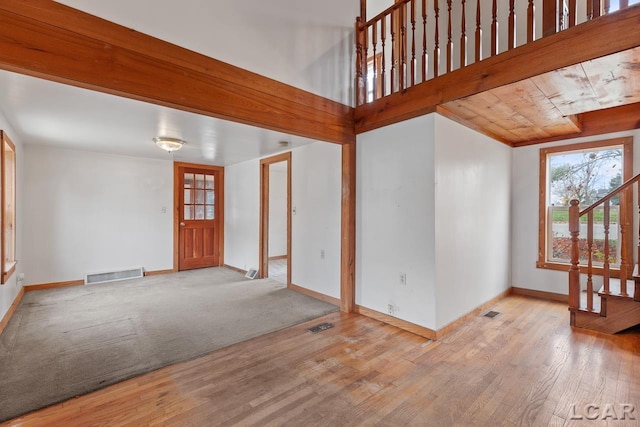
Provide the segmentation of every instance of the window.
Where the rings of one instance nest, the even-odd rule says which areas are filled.
[[[16,227],[15,223],[16,215],[16,161],[15,146],[4,131],[0,131],[2,143],[2,150],[0,153],[1,172],[0,196],[2,208],[1,229],[2,227],[1,246],[1,269],[2,273],[0,283],[5,284],[13,273],[17,262],[15,256]]]
[[[584,209],[600,199],[632,177],[632,137],[540,149],[540,190],[538,267],[556,269],[565,271],[570,263],[571,245],[568,223],[570,200],[575,199],[580,200],[580,210]],[[615,269],[619,263],[620,209],[617,197],[611,201],[611,209],[609,235],[611,267]],[[599,208],[594,211],[594,237],[595,253],[593,260],[595,266],[602,265],[604,238],[603,209]],[[580,240],[584,240],[585,251],[581,251],[580,258],[586,265],[586,231],[581,231]],[[632,217],[632,204],[628,204],[626,212],[628,218]],[[596,268],[596,274],[601,271]]]

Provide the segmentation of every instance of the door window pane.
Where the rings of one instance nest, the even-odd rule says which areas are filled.
[[[193,188],[194,175],[190,173],[185,173],[184,176],[184,187],[187,188]]]
[[[206,218],[207,220],[211,220],[215,219],[215,206],[211,206],[207,205],[206,208]]]
[[[187,205],[185,206],[184,207],[184,219],[187,220],[194,220],[193,205]]]
[[[203,189],[205,184],[204,175],[202,174],[196,174],[195,176],[196,184],[196,188],[201,189]]]
[[[215,203],[214,191],[207,191],[206,194],[206,204],[211,205]]]
[[[195,203],[198,204],[204,204],[205,194],[204,195],[204,190],[196,190],[196,198]]]
[[[215,187],[214,186],[214,176],[212,175],[206,175],[206,189],[211,189],[212,191]]]
[[[192,190],[188,189],[185,189],[184,192],[184,202],[185,204],[189,204],[193,203],[192,200],[192,194],[191,196]]]
[[[204,206],[198,205],[196,205],[195,208],[195,219],[197,220],[201,220],[205,219]]]

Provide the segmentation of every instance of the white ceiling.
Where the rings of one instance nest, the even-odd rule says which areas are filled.
[[[358,0],[270,0],[250,0],[219,2],[207,0],[160,1],[156,0],[113,0],[106,2],[91,0],[65,0],[60,2],[184,47],[345,104],[352,104],[353,22],[360,8]],[[309,139],[284,134],[64,85],[0,70],[0,109],[24,143],[48,145],[118,154],[222,165],[227,165],[279,152],[313,142]],[[159,135],[182,138],[189,142],[183,149],[170,155],[153,146],[152,138]],[[289,141],[289,147],[280,146],[279,141]]]

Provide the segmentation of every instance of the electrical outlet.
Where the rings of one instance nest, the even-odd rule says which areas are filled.
[[[396,312],[399,311],[399,308],[393,304],[388,304],[388,314],[395,316]]]
[[[403,273],[401,272],[399,277],[400,281],[400,285],[404,285],[403,286],[407,284],[406,281],[406,273]]]
[[[292,209],[292,214],[295,215],[297,214],[297,208],[294,206]]]
[[[321,250],[320,253],[320,257],[323,261],[325,258],[325,250]]]
[[[392,304],[388,304],[388,314],[393,315],[394,310],[394,306]]]
[[[16,284],[18,287],[22,286],[24,282],[24,273],[20,273],[17,275]]]
[[[164,206],[162,207],[161,208],[161,213],[163,213],[163,214],[167,212],[167,208]]]

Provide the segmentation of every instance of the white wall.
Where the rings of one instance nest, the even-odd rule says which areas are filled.
[[[292,217],[292,282],[297,285],[338,299],[340,294],[341,202],[341,146],[334,144],[318,142],[292,150],[292,206],[297,211]],[[259,236],[260,158],[225,167],[225,264],[242,269],[258,267],[259,247]],[[325,256],[321,259],[321,250]]]
[[[171,269],[173,265],[173,166],[170,160],[155,160],[39,146],[27,145],[25,149],[24,224],[24,268],[26,284],[44,283],[82,279],[86,273],[141,266],[149,271]]]
[[[436,247],[435,254],[436,276],[436,325],[439,329],[510,288],[510,264],[511,154],[512,148],[436,114],[435,125],[435,219],[436,223],[435,232]]]
[[[297,285],[336,298],[340,298],[341,236],[341,168],[342,150],[341,145],[319,142],[292,151],[292,207],[297,211],[292,217],[292,282]],[[320,255],[324,250],[324,260]]]
[[[286,161],[281,163],[270,165],[269,170],[269,243],[268,253],[269,257],[287,255],[287,172]]]
[[[24,210],[24,179],[25,173],[24,150],[23,142],[19,139],[17,134],[11,125],[6,119],[4,115],[0,111],[0,129],[6,132],[9,137],[16,147],[16,249],[16,257],[18,261],[15,272],[6,283],[0,286],[0,321],[8,311],[19,291],[20,287],[17,282],[17,275],[25,271],[24,264],[24,257],[25,251],[23,247],[23,238],[26,228],[23,220]]]
[[[634,174],[640,171],[640,130],[635,130],[588,137],[518,148],[513,150],[512,191],[513,196],[512,211],[512,238],[513,261],[512,286],[529,289],[564,294],[568,294],[568,278],[567,273],[545,269],[536,268],[538,244],[539,166],[539,152],[541,148],[629,136],[634,136]]]
[[[224,262],[228,265],[245,270],[259,267],[259,240],[260,178],[260,159],[255,159],[225,167],[225,249]]]
[[[356,304],[433,329],[436,327],[435,272],[434,140],[435,115],[431,114],[361,134],[357,138],[357,171],[356,286]],[[406,273],[406,285],[400,285],[400,273]]]

